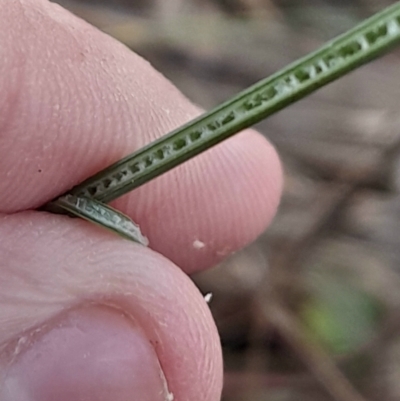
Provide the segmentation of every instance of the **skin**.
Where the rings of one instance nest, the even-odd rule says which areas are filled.
[[[127,401],[131,400],[154,401],[171,399],[171,392],[176,401],[217,401],[220,397],[222,382],[222,360],[218,336],[208,307],[186,274],[210,267],[232,252],[254,240],[267,226],[276,212],[282,185],[281,167],[274,148],[257,133],[248,130],[114,202],[113,206],[134,218],[150,241],[150,248],[135,245],[84,221],[33,210],[101,169],[196,116],[200,111],[145,61],[120,44],[59,7],[44,0],[7,0],[0,3],[0,206],[0,401],[54,400]],[[206,244],[200,248],[193,245],[196,240]]]

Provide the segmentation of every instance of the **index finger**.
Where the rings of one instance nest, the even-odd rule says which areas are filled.
[[[67,190],[101,169],[196,116],[200,112],[184,96],[145,61],[114,40],[57,6],[44,0],[11,1],[0,4],[0,168],[2,179],[0,183],[0,212],[9,213],[37,207]],[[211,150],[117,201],[115,206],[132,216],[149,238],[152,248],[162,253],[189,272],[208,266],[252,240],[263,231],[275,212],[278,202],[281,184],[281,171],[277,156],[271,145],[255,133],[248,131]]]

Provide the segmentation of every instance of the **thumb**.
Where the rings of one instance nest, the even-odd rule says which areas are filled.
[[[0,392],[2,401],[25,401],[29,400],[52,401],[88,400],[97,401],[126,401],[135,399],[143,401],[163,401],[170,400],[172,396],[168,389],[165,377],[155,352],[142,329],[127,316],[113,308],[91,306],[78,308],[58,317],[50,326],[40,329],[41,333],[34,335],[29,340],[25,336],[18,339],[21,344],[27,341],[31,344],[23,344],[21,355],[17,356],[5,375],[4,386]]]
[[[222,361],[218,335],[210,312],[203,298],[189,278],[174,264],[152,250],[119,238],[84,221],[38,212],[22,212],[17,214],[0,216],[0,306],[0,401],[50,401],[79,400],[102,401],[170,401],[173,393],[174,401],[216,401],[220,397],[222,378]]]

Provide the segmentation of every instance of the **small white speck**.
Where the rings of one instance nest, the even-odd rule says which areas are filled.
[[[14,352],[14,354],[15,356],[19,354],[20,353],[22,348],[26,343],[28,339],[26,336],[24,336],[19,339],[15,349]]]
[[[174,400],[174,396],[172,392],[171,394],[170,391],[167,395],[166,401],[172,401]]]
[[[204,297],[205,300],[208,305],[211,301],[213,296],[213,294],[211,293],[207,293]]]
[[[196,249],[201,249],[205,247],[205,243],[197,239],[197,241],[196,239],[193,243],[193,247]]]

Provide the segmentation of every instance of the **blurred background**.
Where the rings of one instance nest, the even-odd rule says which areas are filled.
[[[279,212],[272,226],[258,241],[223,264],[194,278],[203,293],[213,292],[213,298],[210,305],[219,329],[225,356],[225,385],[223,401],[347,401],[400,400],[400,114],[400,51],[395,51],[283,111],[256,127],[278,148],[285,170],[285,188]],[[208,109],[308,52],[394,1],[377,0],[74,0],[58,0],[60,4],[121,41],[148,60],[179,87],[191,100]]]

